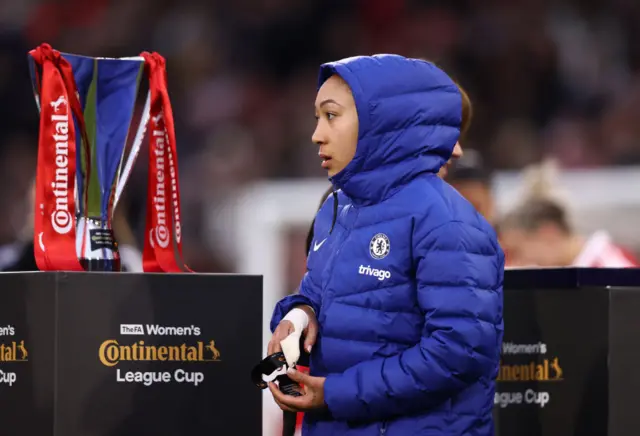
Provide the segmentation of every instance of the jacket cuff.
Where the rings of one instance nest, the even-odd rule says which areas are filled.
[[[300,294],[293,294],[281,299],[276,305],[272,317],[270,325],[271,333],[276,329],[278,325],[288,312],[296,306],[303,305],[309,305],[317,315],[318,309],[308,297]]]

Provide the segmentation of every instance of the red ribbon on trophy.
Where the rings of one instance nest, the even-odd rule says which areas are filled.
[[[77,257],[76,245],[75,185],[76,169],[76,132],[73,115],[74,113],[87,146],[81,107],[77,97],[76,87],[71,67],[67,61],[47,44],[43,44],[29,53],[42,68],[42,73],[39,77],[40,106],[41,110],[36,181],[36,209],[34,213],[34,242],[36,263],[40,270],[84,271]]]
[[[176,272],[191,271],[184,262],[182,253],[179,182],[176,141],[173,115],[168,93],[165,60],[160,54],[144,52],[140,55],[145,59],[145,69],[148,75],[150,95],[149,158],[147,196],[146,232],[143,255],[143,267],[145,272]]]
[[[85,252],[86,238],[77,239],[76,194],[76,124],[82,138],[87,180],[91,159],[91,150],[86,131],[84,118],[71,65],[57,50],[53,50],[49,44],[43,44],[29,53],[42,70],[41,74],[36,74],[40,112],[40,124],[36,186],[36,204],[34,228],[34,240],[36,263],[40,270],[84,271],[78,256],[77,248],[81,248],[81,253]],[[177,153],[173,114],[167,89],[166,66],[164,58],[158,54],[144,52],[145,69],[149,82],[149,111],[148,115],[149,153],[146,222],[143,256],[143,271],[148,272],[192,272],[183,260],[181,235],[180,201]],[[88,189],[84,189],[84,206],[88,204]],[[87,207],[83,207],[85,220]]]

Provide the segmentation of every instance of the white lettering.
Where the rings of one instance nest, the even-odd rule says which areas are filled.
[[[183,369],[178,369],[172,374],[168,372],[134,371],[122,371],[119,369],[116,370],[116,381],[119,383],[137,383],[147,387],[157,383],[170,383],[173,381],[180,383],[193,384],[191,385],[197,386],[204,381],[204,374],[201,372],[188,372]],[[0,370],[0,382],[3,382],[2,373]],[[12,383],[15,382],[15,374],[13,374]]]
[[[13,326],[9,325],[1,327],[0,328],[0,336],[14,336],[15,334],[15,329]]]
[[[200,372],[187,372],[182,369],[177,369],[174,374],[174,379],[179,383],[188,383],[197,386],[204,381],[204,374]]]
[[[120,329],[120,334],[123,335],[143,335],[144,333],[143,326],[140,324],[121,324]]]
[[[547,354],[547,344],[540,342],[536,344],[518,344],[511,342],[504,342],[502,345],[502,354]]]
[[[148,387],[155,383],[169,383],[171,380],[171,373],[167,372],[151,372],[129,371],[122,373],[120,369],[116,369],[116,381],[120,383],[139,383]]]
[[[169,336],[200,336],[201,332],[201,328],[193,325],[184,327],[169,327],[154,325],[146,324],[146,330],[148,335]]]
[[[494,396],[494,404],[502,408],[505,408],[511,404],[521,404],[523,400],[523,394],[520,392],[496,392]]]
[[[54,180],[51,184],[52,192],[55,197],[55,208],[51,214],[51,218],[52,226],[55,232],[61,235],[68,233],[71,229],[73,225],[73,217],[69,209],[69,185],[70,175],[72,180],[74,176],[69,174],[69,161],[68,157],[69,149],[69,139],[68,135],[69,127],[69,118],[68,105],[66,100],[62,95],[55,101],[51,105],[55,112],[51,116],[51,121],[55,123],[55,132],[52,137],[55,144],[55,161]],[[64,112],[59,114],[57,113],[63,106]]]
[[[1,370],[0,371],[0,383],[3,383],[8,385],[11,386],[17,381],[17,374],[12,372],[5,372]]]
[[[537,392],[532,389],[527,389],[524,393],[520,392],[495,392],[494,397],[494,404],[501,408],[505,408],[511,405],[524,404],[536,404],[542,409],[550,400],[550,396],[549,392]]]
[[[369,266],[360,265],[359,270],[359,275],[365,275],[375,277],[380,281],[391,278],[391,272],[389,271],[377,269],[372,268]]]
[[[525,391],[524,399],[526,403],[531,404],[538,404],[542,409],[549,402],[550,396],[548,392],[536,392],[531,389]]]
[[[164,125],[160,126],[159,123],[164,117],[160,114],[152,119],[157,127],[152,131],[152,135],[155,139],[156,172],[155,177],[156,185],[155,194],[153,200],[156,218],[156,224],[155,228],[151,229],[149,236],[151,245],[155,248],[155,243],[162,248],[168,247],[171,238],[171,234],[167,217],[167,213],[173,212],[173,224],[175,232],[175,237],[178,244],[181,240],[181,220],[178,199],[178,189],[177,170],[175,167],[175,158],[169,145],[169,138]],[[166,176],[166,161],[168,161],[168,169],[170,180],[170,184],[171,194],[169,198],[165,188]]]
[[[176,156],[173,156],[171,148],[168,148],[168,156],[170,171],[173,205],[174,225],[176,241],[180,244],[181,238],[181,221],[179,204],[178,199],[178,189],[177,170],[175,167]],[[167,144],[169,141],[168,134],[166,137]]]
[[[165,129],[154,129],[152,134],[155,139],[156,146],[154,151],[156,164],[156,172],[155,176],[156,180],[155,194],[153,200],[156,218],[156,226],[150,230],[150,243],[154,248],[156,243],[162,248],[168,247],[170,234],[167,225],[167,220],[165,180]]]

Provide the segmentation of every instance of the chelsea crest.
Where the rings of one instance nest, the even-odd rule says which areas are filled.
[[[390,250],[390,241],[387,235],[383,233],[378,233],[371,239],[370,246],[370,253],[371,257],[377,260],[383,259],[389,254]]]

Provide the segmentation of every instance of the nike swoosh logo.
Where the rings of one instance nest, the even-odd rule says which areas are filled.
[[[313,251],[315,252],[316,251],[323,245],[326,240],[326,238],[319,243],[314,243]]]

